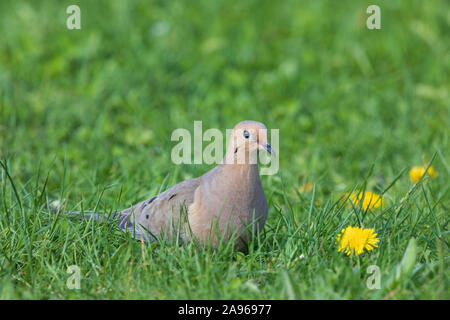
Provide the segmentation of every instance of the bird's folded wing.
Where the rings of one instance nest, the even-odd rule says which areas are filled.
[[[181,237],[184,238],[184,230],[182,222],[187,220],[187,209],[192,203],[194,199],[195,190],[200,186],[200,178],[195,178],[187,180],[175,185],[167,190],[156,196],[141,202],[132,207],[122,211],[119,223],[122,230],[134,233],[136,238],[139,238],[145,234],[144,239],[147,240],[148,235],[154,235],[159,236],[166,232],[171,234],[165,234],[171,236],[173,231],[179,232]]]

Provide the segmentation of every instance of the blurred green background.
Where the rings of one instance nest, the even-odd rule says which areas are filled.
[[[380,1],[382,30],[367,30],[365,11],[370,1],[204,1],[123,1],[1,1],[0,28],[1,152],[3,157],[13,155],[22,175],[31,175],[33,171],[30,161],[40,160],[46,163],[65,157],[72,174],[91,171],[95,167],[100,173],[94,183],[100,183],[126,170],[149,182],[152,170],[160,175],[174,168],[170,163],[171,133],[175,128],[193,129],[193,120],[203,120],[203,128],[231,128],[241,120],[252,119],[264,122],[268,128],[280,129],[280,167],[293,178],[303,175],[322,177],[329,183],[339,184],[363,176],[373,163],[388,175],[413,163],[428,161],[437,146],[442,151],[448,149],[449,107],[449,7],[447,1]],[[81,30],[68,30],[66,9],[72,3],[81,7]],[[184,169],[196,176],[206,169],[200,166],[189,166]]]
[[[74,203],[86,199],[85,207],[93,208],[101,189],[111,186],[102,199],[107,204],[121,196],[120,208],[155,194],[163,183],[168,185],[204,173],[211,165],[174,165],[170,160],[171,149],[176,143],[170,141],[171,132],[177,128],[193,129],[193,120],[203,120],[203,129],[218,128],[223,131],[246,119],[261,121],[270,129],[280,129],[280,172],[276,175],[262,178],[271,206],[284,191],[289,193],[305,183],[315,182],[319,198],[335,197],[363,182],[374,164],[374,169],[368,180],[368,188],[380,192],[404,169],[425,164],[437,153],[434,165],[439,174],[437,187],[448,211],[448,164],[450,104],[449,94],[450,82],[450,20],[449,1],[268,1],[264,0],[232,1],[47,1],[1,0],[0,8],[0,157],[7,159],[13,178],[25,189],[40,168],[50,174],[46,194],[51,198],[65,197]],[[381,30],[368,30],[366,7],[375,3],[381,7]],[[66,8],[75,3],[81,8],[81,30],[68,30]],[[406,175],[386,196],[394,202],[402,197],[411,184]],[[298,206],[305,206],[305,202],[299,199]]]

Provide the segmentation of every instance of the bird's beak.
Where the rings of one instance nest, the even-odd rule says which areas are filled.
[[[260,146],[269,153],[270,153],[272,157],[275,157],[275,152],[272,148],[270,144],[266,143],[259,143]]]

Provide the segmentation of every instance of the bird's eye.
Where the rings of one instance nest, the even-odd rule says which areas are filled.
[[[244,129],[243,134],[244,138],[248,139],[250,136],[250,135],[249,131],[245,130]]]

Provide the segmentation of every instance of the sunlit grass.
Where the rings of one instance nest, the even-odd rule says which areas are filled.
[[[449,189],[448,142],[449,113],[448,96],[448,41],[443,41],[448,30],[447,1],[382,3],[382,30],[368,31],[365,26],[365,9],[371,3],[349,1],[275,2],[183,1],[158,3],[143,1],[77,1],[82,10],[82,30],[69,31],[65,28],[66,8],[71,2],[0,1],[0,38],[0,298],[87,299],[135,298],[142,299],[401,299],[449,299],[448,256]],[[172,243],[143,244],[107,225],[90,221],[76,222],[54,215],[41,206],[49,200],[66,200],[67,210],[95,210],[103,212],[125,208],[157,193],[182,180],[198,176],[213,167],[206,165],[174,165],[170,160],[172,131],[180,127],[193,131],[193,120],[203,120],[203,130],[216,127],[224,132],[243,119],[257,120],[280,132],[280,170],[277,175],[261,177],[269,205],[269,217],[265,228],[244,253],[235,252],[224,242],[216,249]],[[335,241],[340,231],[348,226],[376,230],[379,247],[356,256],[338,252]],[[66,285],[68,265],[81,267],[81,290],[69,290]],[[431,161],[437,176],[420,175],[418,183],[412,183],[408,171],[419,163],[428,166]],[[380,290],[367,289],[368,266],[379,266],[382,280]],[[370,192],[383,198],[379,206],[352,199],[349,195]],[[404,255],[409,242],[414,249]]]

